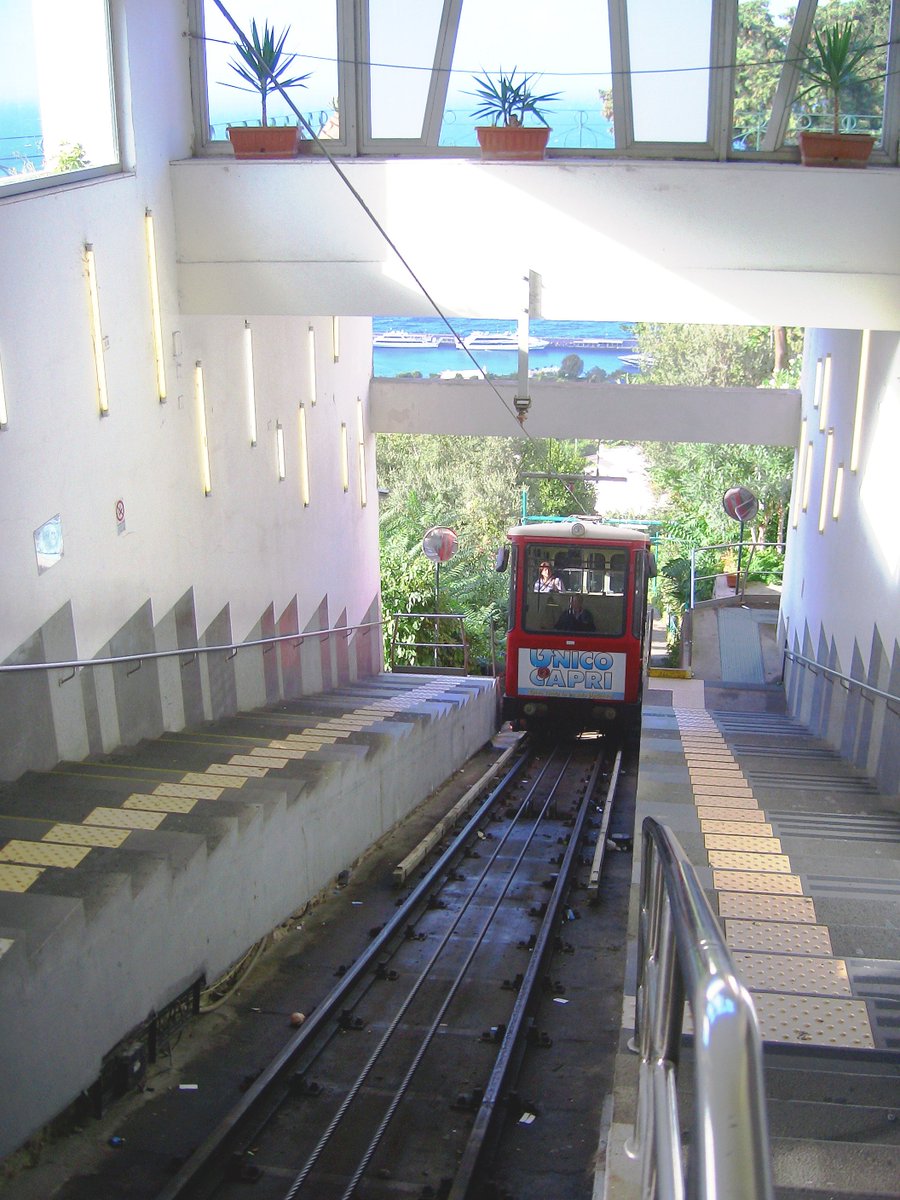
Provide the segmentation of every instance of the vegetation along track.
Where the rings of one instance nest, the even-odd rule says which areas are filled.
[[[543,1037],[532,1021],[535,998],[554,985],[547,972],[565,920],[572,915],[567,896],[587,828],[600,826],[602,843],[607,825],[596,820],[605,751],[602,739],[522,751],[510,769],[398,907],[390,923],[373,931],[369,951],[354,963],[232,1113],[186,1163],[158,1199],[246,1196],[248,1182],[258,1200],[413,1197],[459,1200],[480,1195],[497,1132],[510,1104],[519,1063],[528,1045],[540,1045]]]

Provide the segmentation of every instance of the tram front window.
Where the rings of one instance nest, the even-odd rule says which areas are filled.
[[[625,629],[628,555],[620,546],[550,545],[536,543],[528,545],[525,552],[522,627],[527,632],[568,631],[569,627],[591,636],[621,636]],[[579,597],[581,609],[589,616],[573,627],[565,617],[578,606],[578,601],[571,603],[574,596]]]

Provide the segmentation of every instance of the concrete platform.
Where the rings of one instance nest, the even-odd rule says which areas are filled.
[[[216,980],[262,938],[326,887],[489,740],[496,729],[497,697],[490,678],[384,675],[348,687],[160,738],[102,759],[62,764],[48,773],[30,773],[0,789],[0,1003],[4,1016],[0,1038],[0,1156],[7,1155],[99,1079],[107,1057],[153,1016],[200,985]]]
[[[696,679],[665,681],[666,692],[651,689],[645,705],[636,816],[636,847],[643,818],[653,815],[672,829],[694,866],[723,929],[741,979],[752,993],[764,1045],[774,1174],[779,1197],[895,1196],[900,1162],[900,1025],[900,815],[894,798],[880,794],[872,782],[785,714],[781,690]],[[632,972],[625,985],[621,1049],[617,1062],[605,1179],[606,1200],[629,1200],[639,1194],[637,1165],[623,1153],[635,1115],[638,1058],[626,1048],[634,1026],[634,985],[640,856],[635,854],[630,927]],[[689,1085],[681,1120],[688,1139],[691,1119]]]

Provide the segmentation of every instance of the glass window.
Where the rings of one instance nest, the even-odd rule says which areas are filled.
[[[370,0],[371,121],[373,138],[422,138],[426,103],[431,82],[431,72],[444,0]]]
[[[319,137],[337,137],[338,84],[336,6],[321,0],[267,0],[264,11],[248,0],[233,0],[226,6],[242,31],[248,34],[254,18],[261,34],[267,20],[277,37],[289,27],[283,51],[296,56],[287,71],[289,78],[309,74],[303,85],[288,89],[290,98]],[[228,125],[258,125],[261,121],[261,103],[259,94],[243,81],[230,64],[238,57],[235,47],[237,35],[212,0],[204,0],[204,17],[209,133],[211,140],[226,140]],[[296,124],[296,117],[279,92],[274,91],[267,98],[267,123],[280,125]]]
[[[566,546],[533,543],[526,546],[522,626],[526,632],[569,631],[606,636],[620,636],[625,632],[628,553],[616,547],[599,547],[576,543]],[[580,614],[573,620],[573,608]]]
[[[873,47],[856,69],[853,80],[841,91],[839,111],[840,132],[872,134],[878,144],[882,142],[887,74],[887,46],[889,38],[890,0],[874,0],[862,6],[850,5],[840,0],[824,3],[819,0],[812,30],[822,35],[829,26],[848,20],[853,21],[852,47]],[[814,87],[810,89],[808,80],[801,78],[793,108],[791,129],[785,141],[796,142],[799,131],[832,131],[834,114],[831,100]],[[815,50],[815,40],[811,34],[807,50]]]
[[[712,0],[682,0],[677,4],[661,4],[656,0],[628,0],[627,11],[634,131],[636,142],[706,142],[708,137],[708,101],[710,81],[709,69],[711,38]]]
[[[551,129],[549,147],[580,149],[610,148],[614,145],[610,107],[610,48],[607,4],[599,0],[557,0],[549,10],[545,0],[463,0],[439,144],[449,146],[477,146],[475,125],[488,123],[471,117],[479,102],[470,94],[475,88],[474,77],[488,73],[496,83],[500,72],[534,73],[534,88],[540,94],[559,92],[559,98],[545,107],[544,115]]]
[[[54,0],[0,0],[0,76],[3,92],[0,102],[0,186],[28,183],[79,170],[118,166],[118,157],[108,17],[106,0],[82,0],[77,4],[62,4]]]
[[[736,150],[759,151],[761,147],[787,52],[791,27],[789,11],[777,0],[741,0],[738,7],[738,23],[732,141]]]

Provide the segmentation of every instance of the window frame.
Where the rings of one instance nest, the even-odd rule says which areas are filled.
[[[742,150],[733,148],[734,91],[737,77],[738,0],[711,0],[707,139],[702,142],[649,142],[635,139],[627,16],[628,0],[608,0],[615,146],[608,148],[548,148],[546,158],[600,161],[625,157],[653,160],[756,162],[798,162],[797,146],[783,144],[800,73],[790,60],[783,67],[760,150]],[[338,157],[381,157],[479,159],[478,147],[438,146],[463,0],[443,0],[420,138],[374,138],[371,134],[371,72],[369,64],[370,26],[369,0],[332,0],[336,12],[340,117],[340,138],[328,142],[327,152]],[[198,154],[215,156],[230,153],[228,140],[210,140],[205,55],[203,48],[203,0],[188,0],[191,25],[192,97]],[[890,31],[884,106],[883,143],[873,151],[872,162],[877,165],[897,164],[900,147],[900,0],[891,0]],[[819,0],[799,0],[794,25],[790,35],[788,57],[806,43]]]
[[[125,40],[122,27],[123,17],[121,12],[123,0],[104,0],[108,68],[110,81],[109,96],[111,122],[116,158],[114,162],[54,173],[35,175],[24,174],[14,182],[0,182],[0,202],[7,197],[18,196],[108,178],[115,178],[132,172],[134,167],[127,164],[124,137],[126,123],[122,115],[126,111],[128,98],[122,81],[128,78],[123,60]],[[134,160],[129,142],[128,159]]]

